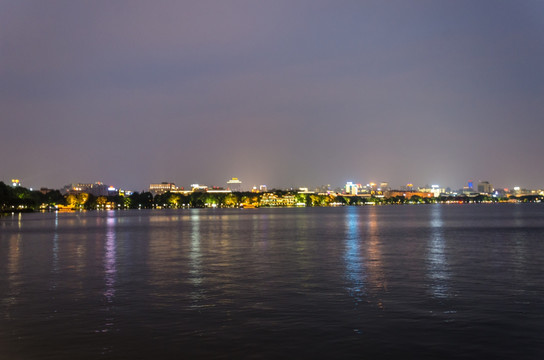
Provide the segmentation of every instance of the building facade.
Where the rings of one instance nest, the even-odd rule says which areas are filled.
[[[149,192],[150,192],[155,195],[160,194],[162,194],[168,192],[172,192],[178,189],[174,183],[164,182],[160,183],[150,184],[149,188]]]
[[[238,178],[234,178],[234,176],[231,180],[227,181],[227,189],[229,189],[233,192],[241,192],[242,190],[242,183]]]
[[[493,192],[493,188],[491,184],[487,181],[481,181],[478,183],[477,190],[479,193],[490,194]]]

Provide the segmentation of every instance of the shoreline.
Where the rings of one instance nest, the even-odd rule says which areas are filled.
[[[46,210],[21,209],[5,210],[0,211],[0,216],[7,216],[16,214],[33,213],[67,213],[88,212],[117,211],[140,210],[178,210],[201,209],[230,209],[245,210],[268,209],[279,208],[277,209],[310,208],[332,208],[355,207],[390,206],[409,206],[432,205],[478,205],[482,204],[493,205],[516,204],[541,204],[542,200],[532,201],[510,201],[465,201],[449,201],[423,202],[413,203],[409,202],[399,203],[379,203],[351,204],[316,206],[283,206],[279,205],[275,206],[259,206],[245,207],[241,206],[237,207],[221,206],[208,206],[194,207],[190,206],[180,207],[160,207],[134,208],[88,209],[84,208],[78,209]]]

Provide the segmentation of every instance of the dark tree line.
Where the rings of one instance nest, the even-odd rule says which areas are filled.
[[[45,194],[39,191],[30,191],[29,189],[22,187],[12,187],[0,181],[0,211],[4,212],[17,211],[31,211],[49,207],[60,204],[61,205],[65,205],[65,197],[57,190],[50,191]]]

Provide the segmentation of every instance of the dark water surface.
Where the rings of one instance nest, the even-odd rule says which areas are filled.
[[[0,359],[277,358],[505,358],[544,359],[544,204],[501,204],[497,205],[441,205],[281,209],[166,210],[13,215],[0,218]]]

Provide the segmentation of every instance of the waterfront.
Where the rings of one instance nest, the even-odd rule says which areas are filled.
[[[126,358],[275,358],[279,357],[358,358],[369,356],[404,358],[541,358],[544,354],[544,207],[540,204],[496,204],[436,205],[320,208],[145,210],[32,214],[17,214],[0,219],[0,358],[19,359]]]

